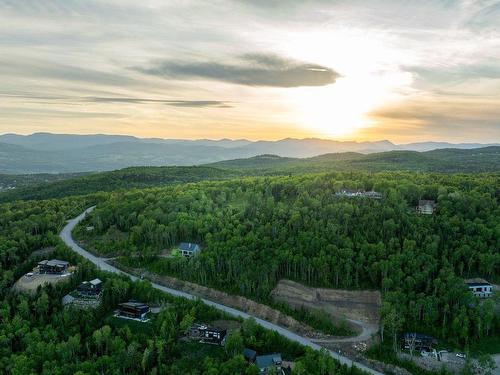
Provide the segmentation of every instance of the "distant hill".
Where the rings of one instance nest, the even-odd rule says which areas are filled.
[[[371,142],[344,142],[312,138],[304,139],[289,138],[276,141],[251,141],[243,139],[237,140],[224,139],[218,140],[185,140],[150,138],[139,138],[131,136],[113,135],[84,135],[37,133],[28,136],[12,134],[0,135],[0,173],[16,174],[39,173],[64,173],[106,171],[133,166],[181,166],[198,165],[239,158],[247,158],[265,154],[270,154],[291,158],[307,158],[324,154],[353,152],[366,154],[398,150],[426,151],[442,147],[465,149],[471,149],[485,146],[478,144],[455,144],[430,142],[400,145],[396,145],[386,140]]]
[[[223,169],[244,170],[248,173],[253,172],[257,174],[268,173],[296,173],[317,172],[333,170],[355,170],[378,171],[398,170],[413,171],[443,172],[447,173],[454,172],[500,172],[500,146],[491,146],[477,149],[443,149],[424,152],[410,151],[393,151],[369,154],[352,153],[339,153],[327,154],[309,158],[284,158],[274,155],[263,155],[250,158],[223,161],[210,164],[210,166]]]
[[[392,151],[365,155],[352,152],[327,154],[309,158],[290,158],[267,154],[248,158],[228,160],[201,166],[149,167],[132,167],[114,171],[94,173],[75,177],[68,174],[60,178],[34,175],[31,180],[35,184],[0,193],[0,202],[22,199],[43,199],[121,189],[127,189],[178,183],[196,182],[203,180],[220,180],[230,178],[249,176],[279,175],[339,171],[412,171],[449,173],[454,172],[470,173],[483,172],[500,172],[500,146],[494,146],[477,149],[446,149],[423,152],[409,151]],[[0,176],[0,181],[30,181],[28,176]],[[41,179],[50,180],[61,179],[61,181],[38,183]]]
[[[11,190],[0,192],[0,202],[20,200],[59,198],[64,196],[88,194],[97,192],[165,185],[170,184],[195,182],[203,180],[214,180],[225,179],[239,176],[238,172],[202,166],[198,167],[177,167],[131,167],[115,171],[95,173],[47,183],[36,183],[30,186],[24,186]],[[24,179],[28,176],[18,176]]]

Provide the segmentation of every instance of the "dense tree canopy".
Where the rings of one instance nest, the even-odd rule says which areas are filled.
[[[325,353],[311,351],[286,339],[274,332],[265,330],[251,320],[243,322],[241,332],[232,337],[228,349],[178,340],[192,321],[208,322],[221,318],[232,319],[198,301],[191,301],[171,297],[156,290],[146,281],[132,282],[126,278],[99,271],[62,245],[57,235],[67,219],[104,197],[92,197],[33,202],[22,202],[0,205],[0,373],[16,375],[45,374],[65,374],[92,375],[103,374],[236,375],[253,375],[258,370],[245,362],[240,352],[241,346],[248,346],[262,353],[280,351],[287,360],[297,360],[300,369],[306,368],[308,374],[328,375],[339,374],[359,374],[359,371],[341,366]],[[65,283],[39,288],[34,295],[16,293],[10,289],[15,280],[33,267],[40,258],[47,255],[37,250],[53,247],[51,256],[67,260],[78,268],[75,274]],[[72,290],[81,282],[96,277],[104,279],[104,293],[100,307],[95,310],[82,310],[62,307],[60,298]],[[165,307],[150,323],[130,323],[111,317],[117,303],[133,298]]]
[[[288,177],[249,178],[219,182],[207,182],[162,188],[115,193],[99,206],[89,220],[96,230],[90,234],[80,229],[79,235],[104,254],[123,255],[122,262],[137,265],[138,256],[143,265],[151,270],[265,301],[269,300],[269,293],[280,279],[287,278],[315,286],[339,288],[377,288],[383,292],[384,305],[381,311],[385,330],[417,329],[450,339],[461,345],[498,331],[499,322],[491,303],[476,303],[463,282],[463,278],[481,276],[495,282],[500,274],[500,212],[498,201],[500,194],[500,179],[498,175],[449,175],[395,172],[374,174],[360,173],[337,173]],[[192,259],[154,257],[163,249],[171,247],[181,241],[200,242],[203,247],[202,254]],[[342,188],[373,190],[383,192],[383,200],[339,197],[334,193]],[[435,199],[439,208],[434,215],[417,215],[414,209],[419,199]]]

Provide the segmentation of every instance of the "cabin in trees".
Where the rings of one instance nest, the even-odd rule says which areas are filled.
[[[419,200],[419,201],[418,205],[416,209],[418,213],[422,214],[431,215],[433,214],[437,206],[434,200]]]
[[[56,259],[51,259],[53,260],[43,260],[38,263],[38,272],[41,274],[62,274],[67,271],[67,270],[69,266],[69,262]]]
[[[191,257],[197,254],[201,249],[200,244],[183,242],[179,244],[178,249],[183,257]]]
[[[90,281],[85,281],[80,284],[77,288],[77,291],[80,296],[89,297],[99,297],[102,291],[102,282],[101,280],[96,278]]]
[[[118,309],[117,316],[127,318],[133,319],[146,320],[146,316],[150,311],[150,307],[146,304],[140,302],[134,301],[127,302],[118,304]]]
[[[492,289],[492,285],[486,281],[481,279],[477,280],[466,280],[466,283],[469,289],[476,297],[483,298],[487,298],[491,297],[493,292]]]
[[[256,357],[255,362],[256,365],[259,370],[259,374],[274,375],[280,374],[284,374],[282,367],[282,357],[280,353],[274,353],[272,354],[262,355]]]
[[[212,344],[217,345],[224,345],[227,333],[227,330],[223,329],[209,327],[205,325],[199,324],[193,324],[190,328],[188,332],[188,337],[192,339],[197,340],[202,343]]]
[[[423,350],[430,351],[432,347],[436,340],[431,336],[423,334],[412,332],[406,332],[403,337],[403,346],[405,349],[418,350]]]

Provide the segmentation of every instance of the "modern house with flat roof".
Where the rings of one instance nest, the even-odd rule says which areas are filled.
[[[99,297],[102,291],[102,282],[101,280],[96,278],[90,281],[85,281],[80,284],[77,288],[77,292],[82,296],[89,297]]]
[[[56,259],[51,259],[53,260],[43,260],[38,263],[38,270],[40,274],[61,274],[65,272],[68,268],[69,264],[69,262]]]
[[[429,351],[432,347],[436,340],[431,336],[419,333],[413,332],[406,332],[403,337],[403,344],[405,349],[413,348],[415,350],[425,350]]]
[[[419,200],[419,201],[418,205],[416,209],[418,213],[422,214],[431,215],[433,214],[437,206],[434,200]]]
[[[259,374],[274,375],[280,374],[284,374],[284,373],[281,367],[282,365],[282,357],[280,353],[274,353],[272,354],[262,355],[256,357],[255,362],[256,365],[259,370]]]
[[[492,296],[493,290],[492,285],[489,283],[485,281],[467,281],[466,279],[466,283],[469,289],[476,297],[481,298],[488,298]]]
[[[179,244],[178,248],[182,256],[187,257],[191,257],[197,254],[201,249],[200,244],[183,242]]]
[[[146,314],[150,312],[150,307],[146,304],[140,302],[134,301],[127,302],[118,304],[118,316],[134,319],[146,320]]]
[[[191,327],[188,332],[189,337],[193,339],[199,340],[199,342],[204,343],[218,345],[222,345],[225,343],[227,332],[227,330],[223,329],[215,328],[206,326],[206,325],[194,323]]]

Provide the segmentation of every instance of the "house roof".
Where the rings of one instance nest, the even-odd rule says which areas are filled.
[[[199,245],[195,243],[191,243],[181,242],[178,247],[179,247],[180,250],[189,251],[198,251],[200,250],[200,246]]]
[[[413,338],[421,340],[426,339],[431,340],[435,339],[433,337],[428,335],[419,333],[412,332],[408,332],[404,334],[404,335],[405,338],[409,339]]]
[[[277,364],[282,362],[282,358],[280,353],[274,353],[272,354],[264,355],[256,357],[256,366],[260,369],[269,367]]]
[[[245,348],[243,351],[243,354],[244,358],[252,360],[255,360],[256,354],[257,354],[256,351],[253,350],[249,348]]]
[[[51,259],[53,260],[43,260],[38,263],[39,265],[58,266],[68,266],[69,264],[69,262],[61,260],[55,259]]]
[[[419,206],[427,206],[425,205],[435,206],[436,204],[434,200],[419,200]]]
[[[491,284],[487,282],[466,282],[466,283],[469,287],[486,286],[491,286]]]
[[[91,280],[89,283],[95,286],[96,285],[98,285],[102,283],[103,282],[99,279],[98,278]]]
[[[118,305],[122,307],[139,308],[145,308],[143,307],[149,308],[149,306],[141,302],[134,301],[130,301],[128,302],[121,303]]]

